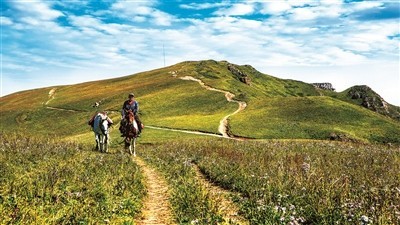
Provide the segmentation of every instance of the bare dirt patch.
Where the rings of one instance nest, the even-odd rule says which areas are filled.
[[[166,182],[154,169],[149,167],[141,158],[135,156],[135,161],[141,168],[143,172],[146,179],[145,183],[147,187],[147,196],[145,199],[141,218],[136,221],[136,224],[143,225],[170,224],[174,224],[172,215],[171,208],[168,198],[168,186]]]

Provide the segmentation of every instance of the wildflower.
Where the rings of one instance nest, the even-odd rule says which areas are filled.
[[[197,219],[193,220],[192,219],[191,224],[198,224],[199,222],[199,220]]]
[[[303,172],[308,173],[310,169],[310,164],[304,162],[302,165],[302,168]]]
[[[362,215],[360,219],[361,221],[361,225],[364,225],[369,224],[370,221],[368,217],[364,215]]]

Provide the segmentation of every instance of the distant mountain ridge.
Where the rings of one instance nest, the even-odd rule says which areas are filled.
[[[0,102],[1,130],[5,132],[12,130],[23,130],[40,134],[54,133],[62,136],[87,134],[86,120],[98,110],[119,111],[122,103],[126,98],[127,93],[134,92],[141,106],[142,121],[148,125],[206,132],[217,133],[221,119],[237,110],[237,104],[228,102],[222,93],[207,91],[196,82],[179,79],[186,76],[199,80],[210,87],[227,91],[235,95],[235,100],[248,103],[246,109],[228,118],[229,131],[234,135],[243,137],[269,139],[313,139],[326,140],[334,136],[343,137],[347,140],[390,143],[400,143],[400,130],[399,107],[389,104],[371,89],[364,86],[356,86],[341,92],[335,92],[330,84],[311,84],[299,81],[279,78],[262,73],[249,65],[236,65],[226,61],[206,60],[202,61],[186,61],[167,67],[118,78],[83,83],[79,84],[44,88],[20,92],[2,97]],[[111,115],[118,122],[120,118],[116,112]],[[95,102],[100,102],[99,108],[92,107]]]

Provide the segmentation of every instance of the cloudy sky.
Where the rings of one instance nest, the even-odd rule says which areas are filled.
[[[207,59],[226,60],[238,64],[250,64],[260,71],[274,76],[312,82],[330,82],[340,91],[356,84],[365,84],[370,86],[392,104],[400,105],[399,32],[400,5],[395,1],[354,1],[350,0],[300,1],[271,0],[267,1],[178,1],[145,0],[125,1],[118,0],[98,1],[62,0],[58,1],[22,0],[6,0],[1,2],[1,96],[21,90],[60,84],[69,84],[121,76],[157,68],[163,67],[163,45],[165,46],[166,64],[171,65],[182,61]]]

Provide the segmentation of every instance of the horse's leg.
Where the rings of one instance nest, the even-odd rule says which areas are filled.
[[[104,135],[100,135],[100,151],[103,152],[104,152]]]
[[[99,149],[99,138],[97,134],[95,134],[96,146],[95,150],[98,151]]]
[[[133,145],[133,156],[136,157],[136,138],[133,138],[133,142],[131,146]]]
[[[105,144],[104,148],[105,146],[104,152],[107,153],[108,149],[108,143],[109,137],[107,133],[105,136]]]
[[[131,156],[132,154],[132,143],[131,145],[132,138],[129,142],[129,152]]]

